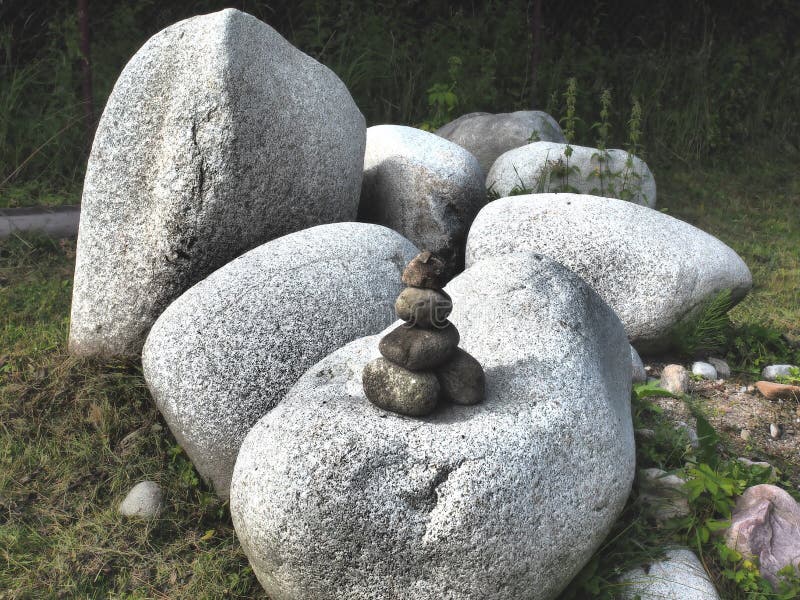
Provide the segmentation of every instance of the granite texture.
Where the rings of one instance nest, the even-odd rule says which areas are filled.
[[[289,44],[275,30],[246,13],[228,9],[179,22],[154,35],[131,59],[116,82],[97,129],[84,184],[74,285],[69,348],[74,355],[138,355],[150,326],[169,303],[195,283],[245,251],[276,237],[317,224],[355,219],[361,183],[366,123],[343,83],[331,71]]]
[[[536,142],[504,153],[494,163],[488,173],[486,180],[486,188],[502,197],[510,195],[514,188],[525,188],[538,192],[572,191],[578,193],[623,199],[652,208],[656,206],[656,185],[654,177],[645,162],[634,155],[628,165],[629,154],[626,150],[610,149],[605,153],[595,148],[551,142]],[[572,149],[571,155],[567,157],[567,147]]]
[[[630,406],[630,351],[620,321],[598,295],[570,271],[549,259],[528,254],[485,261],[459,275],[446,289],[455,303],[451,319],[461,333],[461,346],[480,362],[486,373],[486,401],[473,406],[443,403],[427,418],[412,418],[384,411],[367,401],[360,382],[363,366],[378,356],[379,335],[356,340],[316,364],[300,379],[282,403],[253,426],[238,455],[231,488],[231,512],[238,537],[266,593],[275,600],[302,599],[553,599],[599,547],[626,502],[634,475],[635,455]]]
[[[620,200],[564,193],[560,194],[537,194],[505,198],[492,202],[482,209],[469,232],[466,254],[467,267],[486,258],[524,251],[539,252],[567,266],[589,283],[618,314],[625,327],[632,344],[642,353],[658,352],[670,346],[673,328],[682,321],[694,317],[699,309],[725,289],[730,289],[734,304],[743,298],[753,284],[749,268],[734,251],[716,238],[686,223],[661,212]]]
[[[154,518],[159,516],[163,509],[163,493],[162,489],[156,482],[147,480],[138,483],[132,488],[120,504],[118,508],[120,514],[127,517],[138,518]]]
[[[154,325],[143,350],[143,373],[156,403],[175,436],[204,478],[212,482],[219,496],[226,497],[238,447],[252,425],[280,401],[291,386],[312,364],[351,340],[380,331],[394,320],[393,302],[402,288],[400,277],[405,264],[419,251],[399,234],[381,226],[357,223],[340,223],[314,227],[273,240],[241,256],[196,285],[171,304]]]
[[[508,151],[528,144],[535,140],[558,142],[566,142],[563,132],[554,118],[542,111],[516,111],[516,112],[495,114],[480,112],[466,114],[443,126],[434,133],[465,148],[477,158],[485,175],[499,156]]]
[[[620,592],[617,596],[622,600],[721,600],[703,565],[691,550],[684,548],[667,550],[665,559],[650,564],[643,568],[636,568],[624,574],[620,579]]]
[[[466,150],[431,133],[410,127],[391,125],[380,125],[368,128],[362,190],[359,211],[359,220],[382,224],[399,232],[422,249],[434,252],[445,262],[445,281],[463,269],[464,249],[467,232],[475,216],[486,201],[483,179],[477,160]]]

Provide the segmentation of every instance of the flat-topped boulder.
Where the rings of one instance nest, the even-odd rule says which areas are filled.
[[[625,327],[632,344],[642,353],[658,351],[670,346],[675,326],[695,317],[699,310],[725,291],[729,291],[732,304],[740,301],[752,286],[752,277],[746,264],[732,249],[716,238],[691,225],[661,212],[622,200],[567,193],[535,194],[505,198],[489,203],[477,216],[468,236],[466,260],[467,267],[489,258],[521,252],[538,252],[564,264],[589,283],[618,314]]]
[[[262,418],[247,435],[237,459],[231,489],[231,511],[236,531],[255,573],[270,597],[316,599],[416,598],[421,599],[553,599],[575,575],[604,539],[626,502],[634,474],[635,455],[630,406],[630,350],[621,324],[611,309],[578,277],[554,261],[531,254],[484,261],[458,276],[445,290],[454,298],[451,319],[461,333],[461,345],[486,371],[486,400],[474,405],[442,403],[428,416],[420,418],[388,412],[366,399],[360,377],[365,366],[379,357],[379,335],[356,340],[317,363],[296,383],[284,401]]]
[[[317,224],[356,220],[365,143],[365,121],[342,81],[330,70],[292,46],[271,27],[244,12],[228,9],[179,22],[154,35],[130,60],[115,85],[99,123],[87,168],[82,200],[69,339],[70,352],[80,355],[138,355],[152,323],[176,297],[218,268],[248,250],[271,239]]]
[[[656,204],[656,184],[652,172],[643,160],[620,149],[605,150],[562,143],[541,141],[529,144],[504,153],[493,163],[486,179],[487,190],[502,197],[513,195],[522,189],[531,193],[570,192],[622,199],[653,208]]]
[[[239,445],[253,424],[278,403],[307,368],[337,348],[361,336],[379,332],[394,321],[393,302],[402,288],[400,278],[405,265],[419,251],[399,234],[381,226],[357,223],[341,223],[314,227],[273,240],[241,256],[196,285],[174,301],[155,323],[144,347],[142,359],[145,379],[158,407],[175,436],[203,477],[212,483],[219,496],[226,497]]]

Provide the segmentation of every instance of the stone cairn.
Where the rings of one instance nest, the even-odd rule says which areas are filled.
[[[428,251],[419,254],[408,264],[402,275],[402,281],[406,286],[395,302],[396,315],[405,322],[383,337],[378,347],[382,356],[367,364],[361,376],[367,399],[383,409],[411,416],[426,416],[435,409],[440,399],[463,405],[473,405],[482,401],[485,394],[485,375],[480,363],[472,356],[458,347],[460,336],[455,326],[447,320],[452,308],[451,298],[443,290],[446,264],[440,259]]]

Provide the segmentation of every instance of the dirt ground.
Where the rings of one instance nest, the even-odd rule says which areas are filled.
[[[690,381],[690,393],[700,406],[709,421],[728,444],[730,452],[754,461],[766,461],[781,470],[783,476],[800,490],[800,402],[792,400],[768,400],[755,389],[755,381],[738,377],[725,380],[709,381]],[[694,420],[685,401],[673,398],[653,398],[654,402],[663,408],[667,416],[676,422],[681,421],[694,427]],[[648,377],[658,379],[665,364],[647,364]],[[770,425],[778,425],[778,438],[773,438]]]

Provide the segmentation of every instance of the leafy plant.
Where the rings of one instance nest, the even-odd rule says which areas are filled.
[[[428,106],[432,113],[430,117],[420,125],[421,130],[434,131],[454,118],[454,112],[458,105],[459,101],[456,90],[462,64],[462,60],[457,56],[449,56],[448,64],[449,83],[436,83],[427,90]]]
[[[792,385],[800,385],[800,367],[791,367],[789,370],[789,375],[785,376],[779,376],[775,379],[780,383]]]

